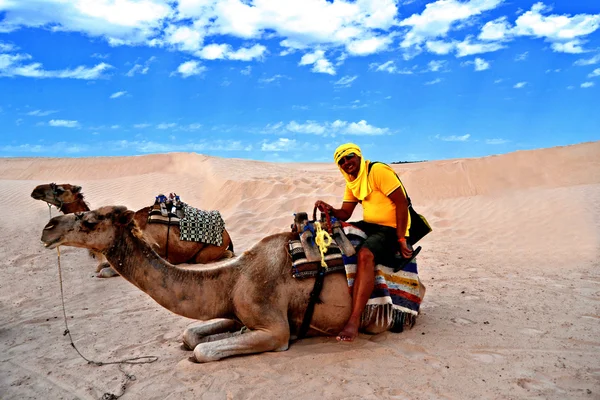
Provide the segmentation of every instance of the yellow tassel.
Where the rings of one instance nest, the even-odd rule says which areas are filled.
[[[325,261],[325,254],[328,247],[332,244],[332,239],[328,232],[322,229],[319,222],[315,222],[314,225],[316,229],[316,233],[315,242],[319,248],[321,256],[321,264],[324,268],[328,267]]]

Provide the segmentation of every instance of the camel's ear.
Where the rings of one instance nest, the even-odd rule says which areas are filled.
[[[116,216],[117,217],[115,222],[120,225],[127,225],[132,222],[135,214],[135,212],[130,210],[125,210],[125,211],[121,213]]]
[[[75,185],[73,186],[72,187],[72,193],[79,193],[81,191],[82,187],[80,186]]]

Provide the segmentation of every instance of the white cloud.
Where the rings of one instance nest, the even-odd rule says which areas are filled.
[[[77,1],[48,0],[46,1],[4,1],[1,7],[4,13],[3,19],[0,23],[0,31],[9,32],[25,27],[43,28],[59,31],[81,32],[91,36],[99,36],[108,38],[110,43],[141,43],[151,36],[160,28],[162,19],[172,14],[172,10],[170,6],[161,0]]]
[[[392,42],[392,37],[372,37],[367,39],[363,39],[355,40],[349,43],[346,47],[349,54],[362,56],[377,53],[388,48],[388,47]]]
[[[436,135],[435,138],[436,138],[443,141],[454,141],[463,142],[468,141],[469,137],[470,139],[470,134],[464,134],[466,135],[458,136],[454,135],[448,136],[444,136]]]
[[[595,86],[594,82],[585,82],[581,84],[581,88],[590,88],[594,86]]]
[[[576,61],[575,61],[574,65],[579,66],[583,66],[594,65],[600,63],[600,53],[599,53],[594,56],[588,59],[580,59]]]
[[[486,70],[490,68],[490,63],[485,60],[481,58],[475,58],[475,60],[473,61],[469,61],[462,63],[463,66],[468,65],[474,65],[474,70],[477,71],[482,71]]]
[[[583,42],[579,38],[586,36],[594,32],[600,28],[600,14],[578,14],[573,16],[567,15],[559,15],[555,14],[546,16],[541,14],[552,11],[550,7],[546,6],[541,2],[534,4],[530,10],[519,16],[515,22],[515,26],[512,30],[513,34],[519,36],[529,36],[539,38],[543,38],[548,41],[552,42],[552,49],[557,52],[580,53],[584,51],[582,47]]]
[[[586,52],[583,48],[584,41],[578,40],[574,40],[566,42],[556,42],[551,44],[551,48],[556,52],[568,53],[573,54],[578,54]]]
[[[427,85],[433,85],[438,84],[443,81],[442,80],[441,78],[437,78],[431,81],[428,81],[423,84]]]
[[[315,52],[309,53],[303,55],[298,65],[313,65],[312,72],[323,73],[333,75],[337,74],[333,65],[325,57],[325,52],[322,50],[316,50]]]
[[[174,152],[193,152],[216,151],[252,151],[252,145],[245,145],[239,141],[214,140],[198,142],[184,143],[162,143],[150,141],[132,141],[123,140],[107,143],[104,145],[119,149],[131,149],[143,153]]]
[[[58,112],[59,111],[51,110],[44,110],[46,111],[40,110],[34,110],[29,112],[28,111],[27,115],[32,116],[36,116],[41,117],[50,115]]]
[[[461,57],[497,51],[506,47],[502,44],[498,43],[476,42],[476,43],[471,42],[471,37],[467,36],[462,42],[458,42],[455,44],[457,52],[457,57]]]
[[[0,53],[15,51],[17,48],[13,45],[9,43],[5,43],[1,41],[0,42]]]
[[[246,61],[250,61],[254,59],[262,59],[267,51],[266,47],[258,44],[247,48],[241,48],[235,51],[232,48],[229,44],[210,44],[195,53],[198,57],[209,60],[224,59]]]
[[[177,125],[177,123],[161,123],[156,126],[156,129],[158,129],[162,130],[175,128]]]
[[[279,138],[278,140],[273,142],[269,142],[265,140],[261,145],[261,151],[293,151],[297,146],[297,142],[293,139],[283,138]]]
[[[4,146],[0,146],[0,152],[16,154],[25,154],[29,153],[34,154],[46,153],[57,154],[74,154],[86,152],[90,149],[90,146],[86,145],[63,142],[56,142],[58,143],[44,145],[36,144],[8,145]]]
[[[149,72],[149,68],[151,63],[156,60],[156,56],[151,56],[144,64],[140,64],[136,63],[126,74],[126,76],[132,77],[137,74],[141,74],[145,75]]]
[[[387,72],[393,74],[402,74],[407,75],[414,74],[412,70],[404,68],[405,69],[400,69],[396,66],[394,61],[390,60],[382,64],[373,63],[369,64],[369,69],[381,72]]]
[[[345,133],[349,134],[360,135],[380,135],[387,134],[390,130],[387,128],[380,128],[367,124],[366,120],[362,120],[356,123],[349,123],[346,128]]]
[[[485,142],[486,144],[493,145],[497,145],[504,144],[510,142],[509,140],[497,138],[493,138],[495,139],[486,139]]]
[[[94,52],[91,56],[92,58],[101,59],[107,59],[111,56],[109,54],[95,53]]]
[[[429,39],[433,39],[446,37],[449,31],[456,26],[458,22],[467,22],[472,18],[486,11],[496,8],[503,0],[473,0],[466,2],[462,2],[455,0],[437,0],[439,1],[427,4],[424,11],[420,14],[415,14],[401,21],[399,25],[409,27],[410,29],[401,44],[401,47],[408,48],[419,45]]]
[[[102,63],[90,68],[84,66],[80,66],[73,69],[53,70],[54,71],[44,70],[42,63],[27,63],[32,57],[27,54],[0,54],[0,76],[11,77],[18,76],[34,78],[64,78],[88,80],[93,80],[103,78],[106,71],[113,67],[107,63]]]
[[[53,120],[55,119],[48,121],[48,125],[54,127],[58,127],[75,128],[79,127],[79,122],[75,120]]]
[[[141,123],[139,124],[134,124],[133,127],[137,129],[142,129],[147,128],[151,126],[151,124],[145,123]]]
[[[433,60],[428,63],[428,70],[432,72],[437,72],[445,68],[447,61],[443,60]]]
[[[208,69],[197,61],[192,60],[183,63],[178,66],[177,70],[172,72],[170,75],[172,76],[178,74],[180,74],[183,78],[187,78],[191,76],[203,74],[202,73]]]
[[[455,42],[446,42],[439,40],[430,40],[425,43],[427,50],[432,53],[440,55],[446,55],[453,51],[455,47]]]
[[[481,71],[486,70],[490,68],[490,64],[485,60],[480,58],[476,58],[474,62],[476,71]]]
[[[526,52],[519,54],[515,57],[515,61],[523,61],[527,59],[528,57],[529,52],[527,50]]]
[[[292,121],[286,124],[281,122],[267,125],[263,131],[266,133],[280,133],[311,134],[315,135],[332,137],[339,134],[371,136],[382,135],[390,134],[390,129],[378,127],[371,125],[365,120],[361,120],[357,122],[351,122],[339,120],[332,122],[326,122],[320,123],[316,121],[309,120],[303,123]]]
[[[286,77],[286,76],[279,74],[277,74],[273,76],[268,78],[263,78],[259,79],[259,82],[262,83],[270,83],[274,82],[279,83],[279,82],[281,79]]]
[[[355,80],[356,80],[358,76],[345,76],[341,78],[337,81],[333,84],[339,87],[350,87]]]
[[[127,94],[127,91],[119,91],[110,95],[110,99],[115,99],[123,96]]]
[[[247,66],[239,71],[243,75],[250,75],[252,70],[252,68],[251,66]]]
[[[505,39],[510,33],[510,25],[507,21],[506,17],[502,17],[495,20],[487,22],[483,27],[478,37],[480,40],[489,41],[501,41]]]
[[[520,89],[526,86],[527,84],[527,82],[520,82],[516,83],[513,87],[513,88]]]
[[[588,73],[588,78],[591,78],[600,76],[600,68],[596,68],[596,69],[589,74]]]

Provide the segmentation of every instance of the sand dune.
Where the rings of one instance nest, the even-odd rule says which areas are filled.
[[[78,348],[90,359],[109,360],[154,354],[161,358],[153,364],[122,367],[125,372],[136,375],[122,398],[173,399],[276,399],[308,398],[353,399],[419,399],[600,398],[600,142],[472,159],[458,159],[392,166],[402,178],[418,211],[427,216],[435,231],[423,240],[419,263],[420,275],[428,289],[416,327],[401,334],[363,335],[353,344],[338,344],[334,338],[311,338],[294,343],[288,351],[228,359],[208,364],[192,364],[180,346],[180,334],[192,321],[172,314],[122,278],[104,280],[93,277],[95,264],[83,249],[61,248],[66,307],[70,329]],[[178,192],[184,201],[202,209],[220,209],[239,254],[268,234],[289,230],[295,211],[310,211],[318,198],[338,205],[343,192],[343,180],[333,163],[276,164],[237,159],[224,159],[195,154],[175,153],[143,156],[76,159],[0,159],[0,184],[7,209],[0,220],[1,265],[0,296],[0,399],[50,398],[100,398],[104,392],[119,394],[124,374],[114,365],[100,367],[86,364],[72,349],[63,331],[56,253],[43,248],[38,241],[49,215],[47,206],[28,197],[35,185],[52,182],[79,184],[92,208],[119,203],[134,210],[150,204],[159,192]]]

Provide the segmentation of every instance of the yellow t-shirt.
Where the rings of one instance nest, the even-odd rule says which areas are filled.
[[[388,196],[398,188],[400,187],[406,197],[406,192],[402,184],[393,170],[388,165],[381,163],[374,163],[368,175],[368,182],[373,191],[362,201],[363,211],[363,220],[367,222],[396,228],[396,206]],[[360,202],[346,184],[343,202]],[[408,221],[406,235],[407,237],[410,226],[410,213],[408,213]],[[369,163],[366,164],[367,169]]]

